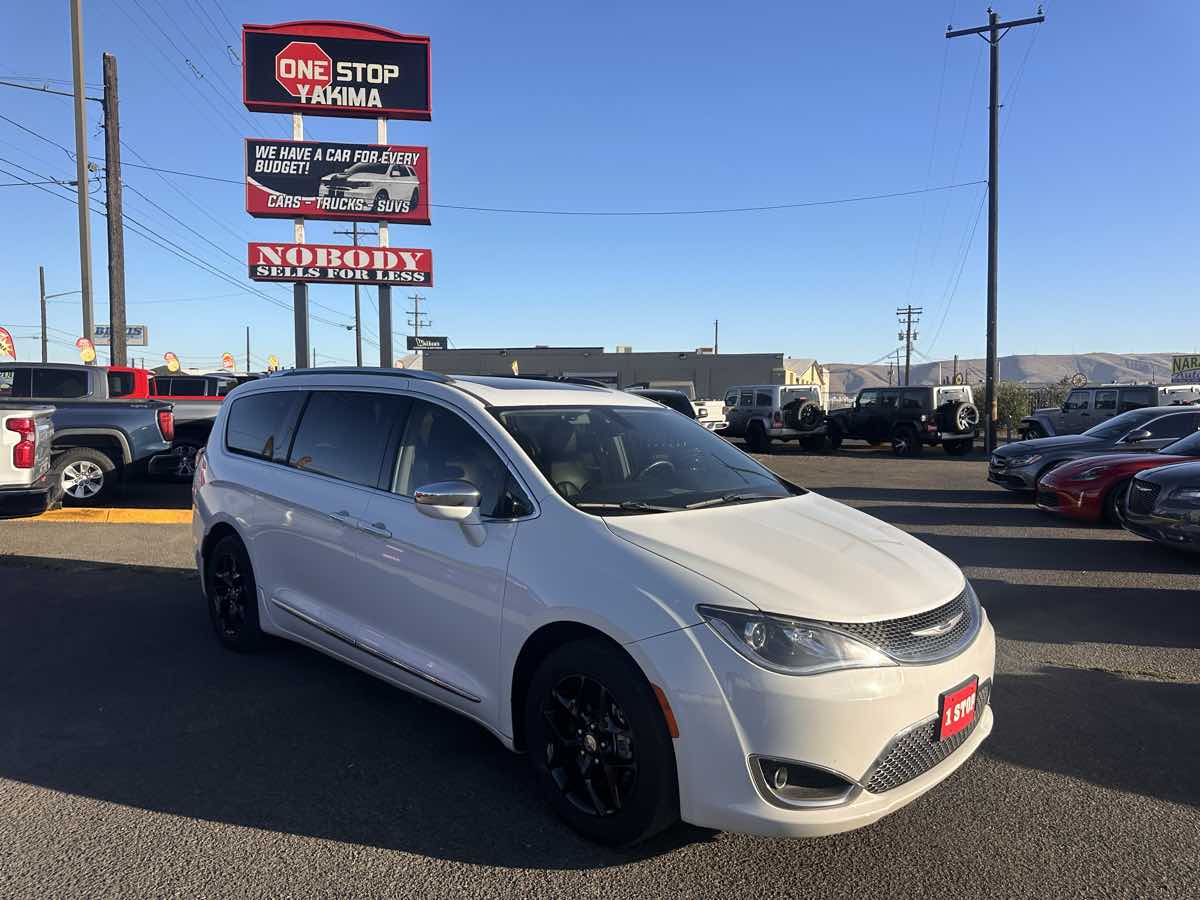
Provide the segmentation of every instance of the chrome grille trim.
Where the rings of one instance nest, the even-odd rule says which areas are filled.
[[[905,730],[890,741],[862,779],[866,792],[877,794],[889,791],[919,777],[947,759],[968,740],[980,723],[989,704],[992,683],[990,679],[978,685],[975,717],[967,728],[944,741],[937,741],[938,715],[933,716]]]
[[[973,641],[983,621],[979,605],[974,601],[968,587],[950,602],[931,610],[902,618],[861,623],[827,622],[823,624],[871,645],[898,662],[916,664],[935,662],[947,659],[961,652]],[[960,617],[943,633],[914,634],[914,632],[932,632],[939,626],[952,621],[956,616]]]

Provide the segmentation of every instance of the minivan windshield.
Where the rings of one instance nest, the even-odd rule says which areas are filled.
[[[562,497],[583,511],[598,515],[668,512],[737,503],[778,499],[804,492],[780,480],[772,472],[693,421],[666,408],[592,406],[514,408],[496,411],[495,415]]]
[[[1125,412],[1095,426],[1082,433],[1086,436],[1104,440],[1110,440],[1119,438],[1146,422],[1162,414],[1161,409],[1151,408],[1145,408]]]

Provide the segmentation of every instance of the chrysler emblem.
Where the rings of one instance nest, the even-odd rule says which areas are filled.
[[[944,635],[953,629],[963,617],[965,613],[961,612],[956,615],[944,621],[928,627],[911,631],[909,634],[915,637],[931,637]]]

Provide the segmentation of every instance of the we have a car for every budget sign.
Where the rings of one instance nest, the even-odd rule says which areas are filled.
[[[428,149],[424,147],[249,139],[246,143],[246,210],[251,216],[290,218],[298,216],[312,218],[422,224],[430,224],[429,207]]]
[[[248,245],[249,278],[258,281],[279,281],[345,284],[406,285],[429,287],[433,285],[432,252],[427,249],[379,247],[361,247],[309,244],[256,242]]]

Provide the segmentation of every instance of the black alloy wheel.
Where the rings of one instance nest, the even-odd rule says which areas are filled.
[[[207,559],[205,584],[210,618],[217,636],[225,646],[235,650],[244,651],[256,649],[264,643],[266,635],[261,631],[258,614],[256,584],[248,555],[240,539],[232,534],[219,541]]]
[[[543,700],[542,713],[548,727],[543,753],[551,775],[563,796],[582,813],[599,817],[611,816],[622,808],[624,802],[636,789],[638,769],[634,733],[623,711],[603,684],[584,674],[574,674],[561,679]]]
[[[897,456],[913,457],[919,455],[922,449],[919,436],[915,428],[907,426],[895,429],[892,438],[892,452]]]

